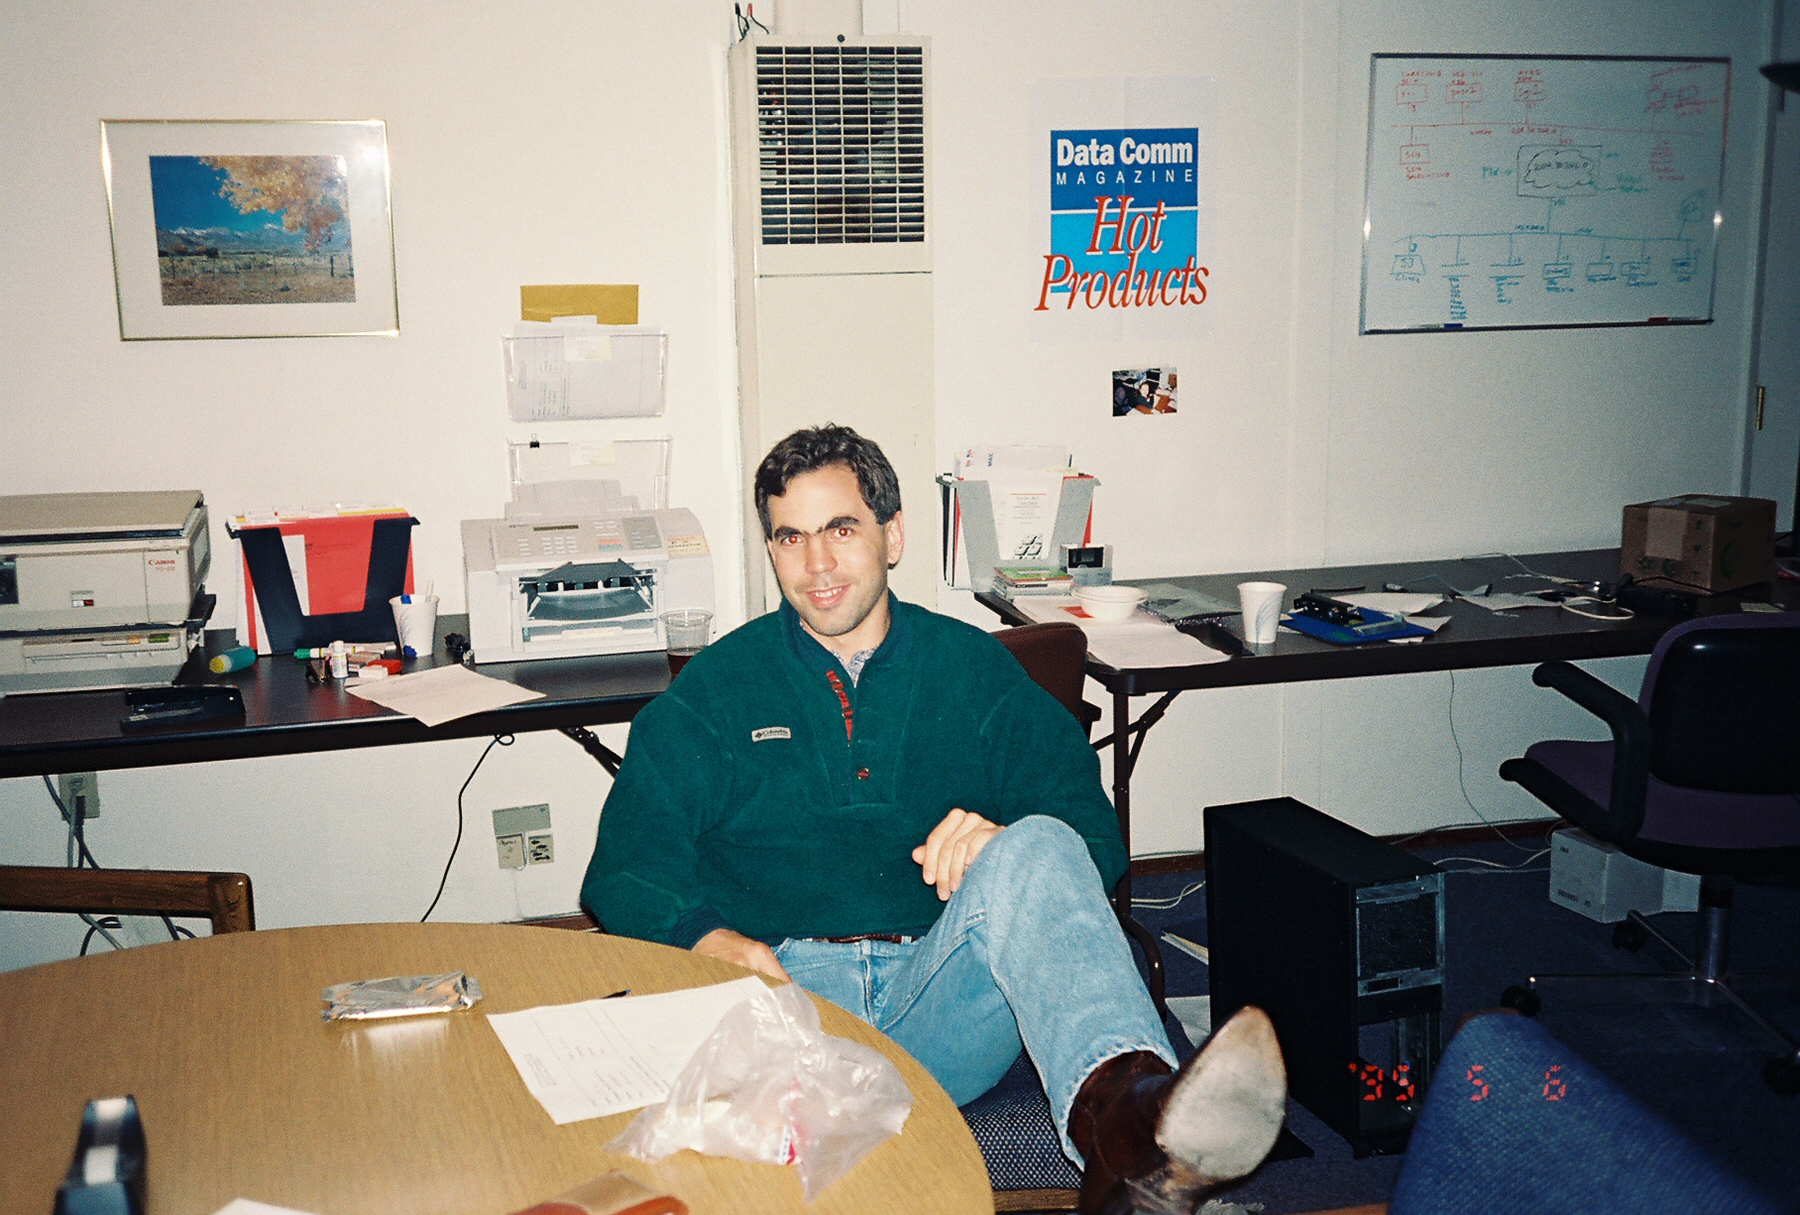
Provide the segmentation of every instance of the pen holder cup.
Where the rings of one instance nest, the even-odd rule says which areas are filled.
[[[400,595],[390,599],[402,652],[406,658],[428,656],[433,652],[439,599],[434,595]]]

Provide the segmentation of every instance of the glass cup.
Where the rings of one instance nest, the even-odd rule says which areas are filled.
[[[661,617],[664,626],[671,677],[678,674],[689,659],[709,642],[713,612],[700,609],[677,609],[663,613]]]

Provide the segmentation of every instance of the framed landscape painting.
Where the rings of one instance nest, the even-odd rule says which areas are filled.
[[[102,159],[107,189],[121,336],[124,340],[397,334],[398,324],[385,124],[379,121],[192,121],[104,120],[102,124]]]

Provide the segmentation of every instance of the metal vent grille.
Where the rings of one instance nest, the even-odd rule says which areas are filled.
[[[923,242],[925,238],[923,50],[919,47],[830,47],[763,46],[757,48],[757,98],[762,241],[768,245],[821,245]]]

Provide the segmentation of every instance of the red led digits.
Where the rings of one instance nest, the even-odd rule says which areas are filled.
[[[1562,1101],[1567,1093],[1567,1082],[1558,1074],[1563,1070],[1562,1065],[1551,1065],[1544,1074],[1543,1096],[1546,1101]],[[1484,1066],[1479,1064],[1468,1067],[1467,1078],[1474,1090],[1469,1097],[1469,1101],[1481,1101],[1490,1094],[1491,1088],[1484,1075]],[[1412,1086],[1411,1081],[1402,1077],[1406,1065],[1400,1065],[1394,1078],[1396,1085],[1400,1087],[1396,1094],[1397,1100],[1410,1100]],[[1400,1096],[1403,1091],[1407,1096]]]
[[[1391,1078],[1395,1087],[1394,1100],[1399,1103],[1404,1104],[1412,1102],[1416,1096],[1415,1087],[1410,1075],[1410,1063],[1401,1063],[1396,1068]]]
[[[1411,1063],[1399,1063],[1391,1074],[1381,1066],[1357,1060],[1347,1066],[1362,1091],[1362,1100],[1368,1102],[1389,1101],[1406,1106],[1415,1101],[1418,1095],[1416,1084],[1411,1075]]]

